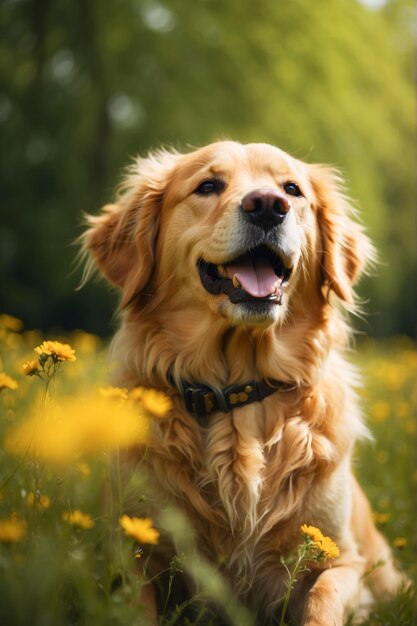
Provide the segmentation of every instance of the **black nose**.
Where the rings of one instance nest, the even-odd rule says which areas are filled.
[[[276,226],[282,223],[284,219],[291,207],[289,200],[283,195],[276,190],[272,189],[258,189],[247,194],[243,199],[241,204],[241,208],[244,214],[249,221],[267,231]]]

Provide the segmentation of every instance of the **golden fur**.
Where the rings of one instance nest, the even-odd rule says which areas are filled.
[[[107,205],[99,216],[90,218],[83,244],[104,276],[121,290],[121,325],[113,343],[113,356],[119,367],[114,382],[129,387],[140,385],[162,389],[172,397],[174,407],[168,418],[154,421],[145,463],[150,473],[151,492],[181,508],[193,526],[200,551],[213,562],[223,561],[223,571],[238,596],[256,615],[274,616],[283,597],[285,574],[279,560],[300,542],[300,524],[312,524],[334,539],[341,551],[340,557],[304,578],[294,591],[293,614],[303,626],[340,626],[358,604],[362,576],[381,560],[385,561],[366,580],[376,596],[396,593],[403,579],[393,566],[389,548],[373,525],[370,507],[351,473],[351,454],[356,440],[366,435],[354,390],[358,376],[342,355],[350,337],[345,311],[355,308],[353,286],[373,256],[373,248],[343,194],[338,174],[325,167],[306,164],[269,145],[219,142],[186,154],[161,151],[134,162],[115,205]],[[226,294],[210,295],[202,286],[197,269],[198,259],[221,265],[240,254],[247,232],[240,210],[242,198],[254,189],[281,189],[286,181],[297,181],[303,195],[290,198],[292,204],[280,236],[280,255],[293,269],[281,306],[260,314],[248,313],[244,305],[232,304]],[[295,391],[277,392],[262,400],[229,412],[209,415],[204,429],[188,414],[172,380],[198,381],[218,388],[264,377],[297,383]],[[221,178],[226,188],[206,196],[194,193],[199,183]],[[148,513],[157,516],[157,508],[150,499]],[[145,602],[152,603],[152,595],[148,589]]]

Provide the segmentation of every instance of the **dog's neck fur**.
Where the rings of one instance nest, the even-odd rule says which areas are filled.
[[[282,325],[276,325],[266,329],[258,327],[232,327],[222,317],[204,315],[196,307],[193,311],[187,311],[186,321],[181,311],[173,311],[158,318],[158,311],[147,312],[135,307],[123,313],[124,321],[114,343],[121,382],[130,386],[141,385],[161,388],[168,387],[172,376],[178,384],[183,380],[196,381],[220,388],[254,379],[272,378],[304,385],[317,385],[318,378],[332,348],[343,346],[347,339],[346,325],[329,305],[325,305],[312,320],[311,310],[308,316],[297,314],[297,322],[290,320]]]

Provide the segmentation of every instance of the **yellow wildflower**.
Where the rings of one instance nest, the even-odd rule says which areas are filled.
[[[99,390],[100,394],[105,397],[115,398],[122,399],[124,400],[128,398],[128,390],[125,388],[115,387],[111,386],[107,386],[105,387],[100,387]]]
[[[24,521],[15,516],[12,516],[7,519],[0,519],[0,541],[5,542],[17,542],[21,540],[25,537],[27,529],[26,524]]]
[[[340,551],[337,545],[331,538],[324,536],[318,528],[304,524],[300,527],[301,532],[314,546],[317,551],[317,557],[320,559],[335,558],[340,555]]]
[[[410,371],[408,367],[403,365],[399,363],[389,379],[385,382],[387,387],[390,391],[396,391],[403,388],[410,376]]]
[[[55,463],[71,462],[80,454],[86,454],[143,443],[147,437],[148,421],[139,408],[130,402],[114,402],[95,394],[70,398],[63,398],[59,404],[50,401],[42,410],[40,415],[34,406],[28,419],[10,430],[5,439],[5,446],[8,451],[17,454],[25,454],[28,449],[34,449],[38,458]]]
[[[83,462],[81,462],[80,464],[79,462],[78,468],[83,478],[87,478],[91,473],[91,471],[90,467],[87,463]]]
[[[43,494],[40,494],[36,496],[36,497],[40,505],[45,509],[49,507],[51,502],[49,497],[48,496]],[[29,506],[33,506],[33,505],[35,501],[35,494],[32,492],[28,494],[26,501]]]
[[[373,515],[376,524],[380,525],[384,525],[388,522],[390,518],[390,514],[386,513],[382,513],[374,512]]]
[[[35,350],[40,356],[51,356],[53,360],[60,361],[76,361],[75,350],[68,344],[64,344],[60,342],[48,340],[43,342],[40,346],[36,347]]]
[[[406,538],[402,537],[398,537],[393,540],[393,545],[398,549],[404,549],[407,544],[407,542]]]
[[[80,529],[89,529],[93,528],[95,524],[92,519],[91,515],[84,513],[77,509],[69,513],[68,511],[64,512],[62,517],[66,521],[71,525]]]
[[[324,558],[328,558],[332,559],[338,557],[340,554],[340,550],[336,544],[331,538],[327,537],[323,537],[322,539],[317,542],[315,542],[318,546],[320,550],[323,554]]]
[[[172,400],[165,394],[159,391],[152,389],[143,389],[141,395],[141,400],[144,407],[147,412],[156,417],[165,417],[172,408]]]
[[[136,388],[131,389],[129,395],[130,399],[138,401],[142,401],[143,393],[146,389],[143,387],[134,387]]]
[[[309,538],[315,543],[319,541],[323,538],[323,535],[321,531],[317,528],[309,525],[303,524],[301,527],[301,533]]]
[[[119,522],[125,533],[125,534],[134,538],[140,543],[157,544],[159,539],[160,534],[156,529],[152,527],[152,520],[149,518],[143,518],[129,517],[128,515],[124,515],[120,518]]]
[[[38,370],[39,363],[37,359],[33,359],[35,360],[26,361],[28,362],[24,363],[22,368],[25,375],[30,376],[34,375]]]
[[[41,506],[46,509],[47,508],[50,506],[50,501],[51,503],[49,496],[43,494],[43,495],[40,496],[39,501]]]
[[[17,388],[18,387],[18,383],[12,378],[8,375],[3,372],[0,372],[0,390],[5,389],[5,388],[13,390]]]

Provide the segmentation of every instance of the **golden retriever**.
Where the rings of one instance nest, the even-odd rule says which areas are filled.
[[[353,286],[374,256],[373,248],[342,191],[339,176],[327,167],[307,164],[270,145],[218,142],[185,154],[161,150],[133,163],[116,203],[104,207],[100,216],[90,217],[83,245],[106,278],[121,290],[121,325],[113,344],[119,368],[115,382],[126,387],[142,386],[166,391],[174,405],[168,417],[154,421],[143,466],[148,468],[153,494],[181,508],[194,530],[200,552],[220,567],[240,601],[262,620],[277,619],[287,577],[279,559],[300,544],[300,524],[316,525],[339,545],[340,557],[312,567],[300,577],[290,609],[295,620],[305,626],[341,626],[363,601],[365,584],[377,596],[395,595],[404,580],[394,567],[389,547],[374,526],[370,506],[351,472],[351,454],[357,439],[367,435],[354,389],[358,375],[342,354],[351,337],[346,312],[355,306]],[[151,588],[143,594],[150,614],[156,622]],[[159,554],[164,559],[166,568],[172,555]]]

